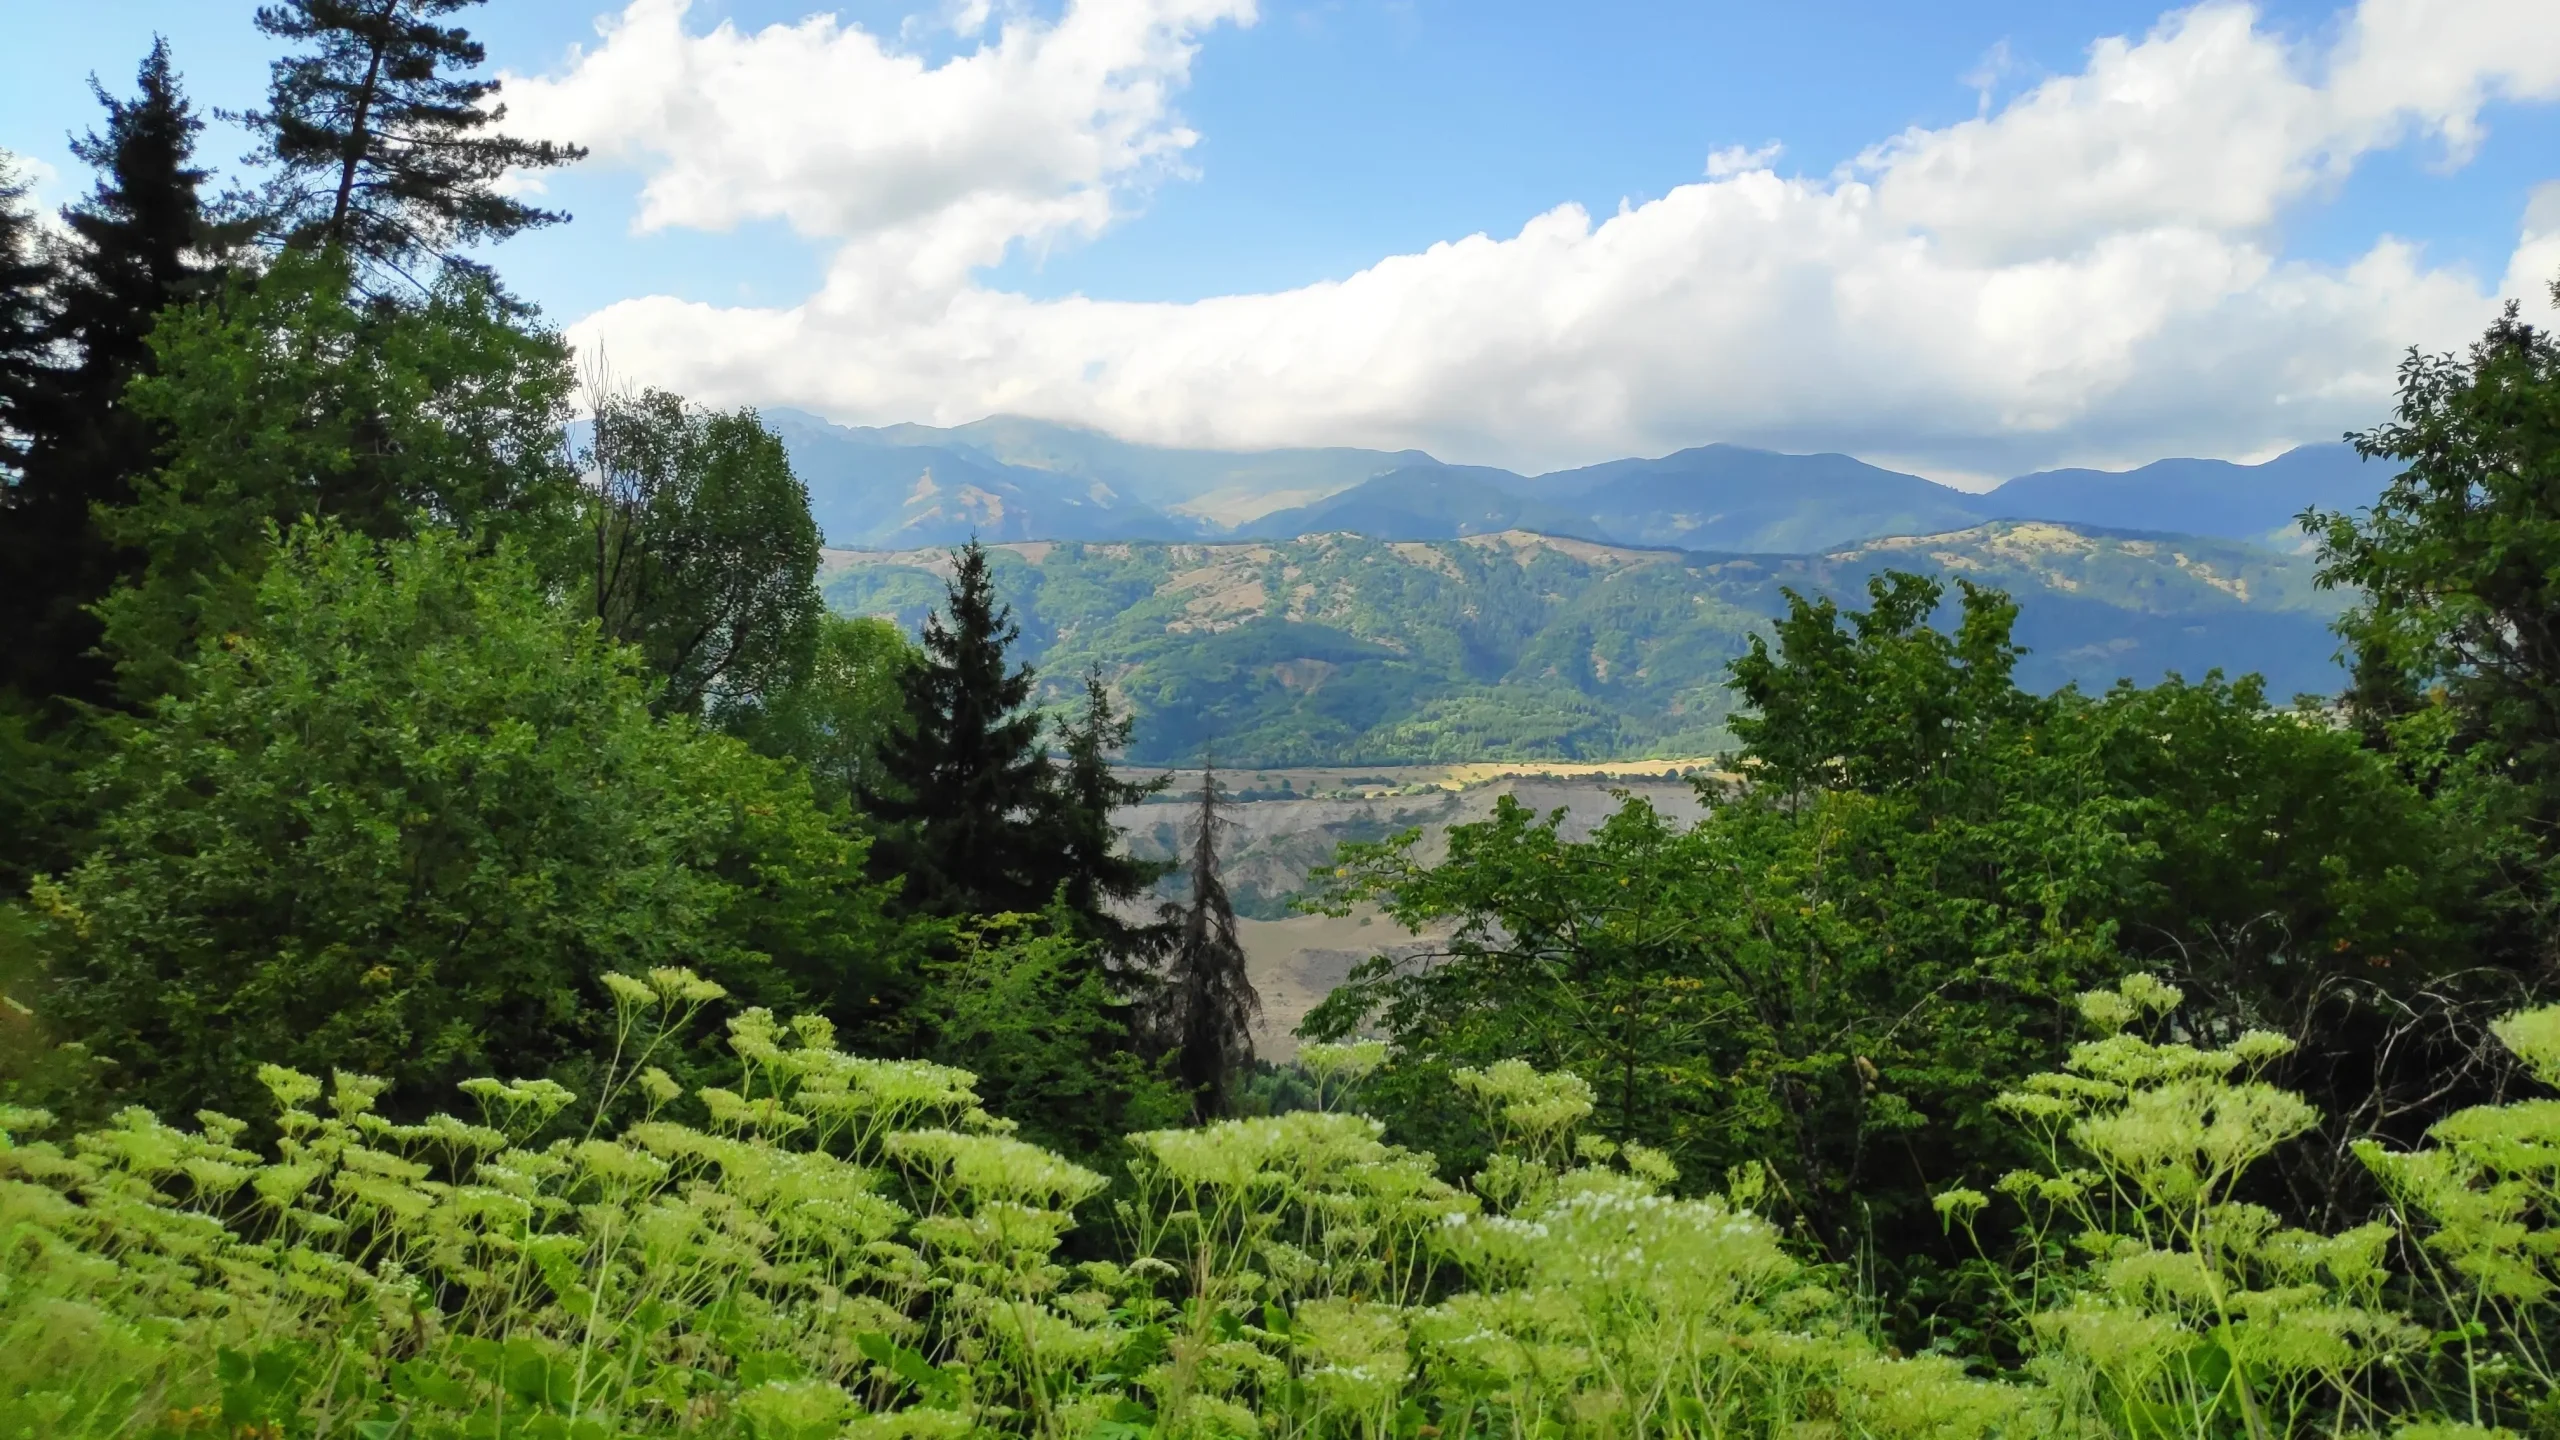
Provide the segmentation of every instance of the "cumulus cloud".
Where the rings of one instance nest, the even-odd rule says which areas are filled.
[[[2054,76],[1970,121],[1885,138],[1828,177],[1780,175],[1769,152],[1717,151],[1704,179],[1601,220],[1562,205],[1504,238],[1470,235],[1299,290],[1170,304],[1034,299],[989,288],[977,275],[1009,246],[1098,232],[1193,143],[1172,104],[1208,31],[1254,18],[1250,0],[1074,0],[1056,21],[1009,19],[974,51],[934,66],[830,19],[747,33],[686,31],[683,0],[639,0],[558,75],[508,86],[527,131],[575,136],[647,174],[641,224],[708,226],[779,216],[835,252],[823,289],[789,308],[723,308],[649,296],[607,307],[572,330],[608,342],[618,365],[711,399],[796,404],[849,419],[960,421],[997,411],[1053,416],[1165,443],[1423,445],[1449,456],[1539,466],[1719,439],[1859,451],[1948,475],[2184,453],[2254,454],[2374,419],[2404,346],[2457,344],[2491,312],[2497,292],[2388,236],[2343,266],[2283,259],[2272,226],[2376,149],[2419,140],[2457,164],[2477,145],[2488,104],[2560,99],[2560,28],[2545,0],[2366,0],[2316,52],[2266,30],[2247,7],[2213,2],[2166,16],[2146,35],[2097,42],[2079,73]],[[2523,222],[2504,290],[2534,299],[2560,261],[2560,188],[2545,188]]]
[[[1174,166],[1198,137],[1171,115],[1170,93],[1183,82],[1202,31],[1222,21],[1250,22],[1254,0],[1079,0],[1055,24],[1014,17],[975,50],[940,64],[826,13],[748,34],[727,23],[700,35],[686,29],[690,0],[635,0],[556,76],[504,78],[512,126],[589,145],[600,162],[644,171],[637,226],[724,230],[746,220],[781,219],[806,237],[932,253],[931,272],[949,278],[1001,259],[1006,245],[1101,229],[1123,189]],[[989,5],[961,3],[945,16],[956,32],[977,35],[992,21]]]

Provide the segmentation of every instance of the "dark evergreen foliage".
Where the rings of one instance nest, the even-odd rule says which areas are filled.
[[[148,338],[167,308],[201,298],[217,280],[228,233],[211,222],[201,192],[208,173],[191,162],[202,123],[187,103],[164,42],[156,42],[137,73],[137,94],[129,100],[95,90],[106,111],[106,128],[74,142],[73,151],[99,174],[90,195],[63,212],[68,235],[45,332],[51,362],[34,378],[15,419],[30,438],[23,476],[0,511],[0,628],[11,636],[0,678],[31,699],[61,696],[93,703],[109,699],[113,672],[99,651],[100,625],[90,609],[135,566],[135,557],[100,533],[95,512],[131,501],[135,478],[156,463],[160,432],[123,403],[128,384],[155,369]]]
[[[439,22],[481,0],[287,0],[259,8],[255,23],[264,34],[308,47],[272,63],[268,109],[240,117],[263,137],[266,157],[279,169],[268,195],[272,221],[290,244],[345,252],[365,265],[405,269],[426,256],[453,260],[460,249],[568,218],[499,193],[494,185],[507,171],[553,167],[584,157],[579,147],[493,134],[506,109],[493,103],[497,82],[466,77],[485,62],[485,49],[461,27]]]
[[[1064,873],[1064,901],[1120,979],[1135,984],[1143,974],[1142,963],[1161,953],[1174,936],[1169,923],[1140,924],[1128,918],[1171,865],[1129,855],[1112,812],[1143,802],[1169,784],[1169,775],[1136,782],[1122,778],[1111,763],[1129,744],[1135,719],[1117,708],[1097,669],[1086,674],[1083,706],[1059,728],[1060,758],[1048,807],[1057,861]]]
[[[906,880],[908,901],[929,914],[1034,913],[1049,906],[1058,874],[1047,824],[1050,764],[1041,747],[1042,717],[1030,706],[1035,672],[1009,658],[1020,632],[1009,607],[996,596],[985,549],[975,541],[954,554],[944,608],[928,617],[923,632],[924,661],[903,678],[908,724],[882,747],[879,782],[866,796],[866,808],[892,828],[891,838],[874,853]]]
[[[1186,903],[1166,906],[1167,922],[1176,928],[1171,958],[1157,1002],[1159,1032],[1174,1055],[1175,1074],[1193,1103],[1195,1118],[1204,1121],[1229,1114],[1236,1077],[1255,1059],[1251,1027],[1261,1011],[1261,1000],[1249,976],[1232,906],[1219,871],[1218,840],[1224,825],[1222,792],[1213,768],[1204,768],[1194,811],[1188,874],[1191,895]]]

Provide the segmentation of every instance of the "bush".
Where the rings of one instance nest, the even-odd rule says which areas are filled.
[[[898,952],[859,840],[818,809],[800,772],[686,721],[654,719],[636,659],[551,602],[535,574],[509,551],[486,557],[441,531],[389,543],[308,527],[289,536],[260,580],[253,623],[195,648],[178,691],[129,728],[94,777],[104,802],[96,849],[75,871],[36,888],[59,989],[45,1004],[52,1029],[115,1057],[141,1098],[174,1110],[242,1107],[259,1061],[365,1069],[418,1096],[501,1061],[523,1074],[584,1062],[605,1044],[612,1010],[600,980],[608,968],[685,960],[753,998],[857,1006]]]

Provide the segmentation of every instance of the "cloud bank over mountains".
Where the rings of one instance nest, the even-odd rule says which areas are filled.
[[[992,288],[979,275],[1011,249],[1090,240],[1180,175],[1194,141],[1175,103],[1202,45],[1256,17],[1254,0],[1072,0],[1054,21],[959,7],[950,58],[825,17],[755,31],[689,29],[686,0],[635,0],[553,74],[506,78],[511,129],[576,140],[642,176],[641,227],[721,228],[776,217],[833,254],[822,288],[788,308],[721,307],[656,296],[624,300],[578,322],[574,337],[605,342],[618,370],[713,401],[793,404],[846,421],[958,423],[996,412],[1052,417],[1163,445],[1423,447],[1446,458],[1541,469],[1716,440],[1788,449],[1839,449],[1944,477],[2199,453],[2254,458],[2379,418],[2403,349],[2460,345],[2511,295],[2542,311],[2560,262],[2560,176],[2537,192],[2503,276],[2431,266],[2416,246],[2386,235],[2340,266],[2285,258],[2276,227],[2377,151],[2417,143],[2457,166],[2479,142],[2488,105],[2560,101],[2560,29],[2545,0],[2364,0],[2318,45],[2271,32],[2248,7],[2214,2],[2165,15],[2147,35],[2098,41],[2078,73],[2053,77],[1969,122],[1885,137],[1830,175],[1784,174],[1775,148],[1700,156],[1702,179],[1604,217],[1562,204],[1505,237],[1472,234],[1298,290],[1172,303],[1036,298]]]

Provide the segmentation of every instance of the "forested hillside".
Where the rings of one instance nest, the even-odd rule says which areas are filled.
[[[1040,544],[996,546],[993,565],[1022,617],[1026,649],[1055,678],[1099,669],[1136,714],[1134,759],[1188,764],[1212,749],[1222,761],[1254,765],[1713,754],[1731,744],[1726,666],[1786,608],[1784,590],[1852,595],[1888,567],[2002,587],[2018,597],[2025,683],[2102,690],[2121,678],[2260,672],[2276,694],[2334,691],[2342,680],[2327,627],[2340,598],[2313,587],[2313,562],[2236,543],[2081,531],[2048,524],[2000,522],[1945,536],[1881,542],[1818,556],[1735,556],[1612,547],[1515,531],[1430,543],[1386,543],[1338,533],[1255,544]],[[831,553],[825,593],[838,611],[917,624],[941,594],[946,555]]]

